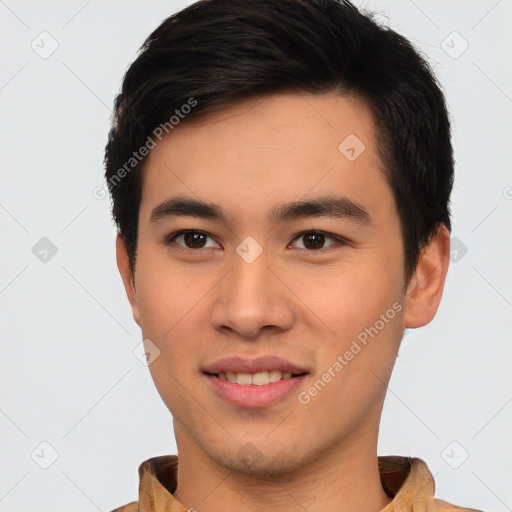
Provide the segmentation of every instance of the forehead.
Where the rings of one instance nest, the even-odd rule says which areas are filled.
[[[313,195],[328,195],[334,192],[352,196],[356,201],[363,198],[370,207],[372,202],[377,206],[385,199],[392,201],[391,192],[384,178],[381,163],[376,151],[375,126],[370,109],[361,98],[334,93],[324,94],[309,94],[301,92],[278,94],[239,102],[221,111],[198,118],[186,119],[159,142],[149,155],[143,173],[143,188],[141,208],[141,217],[148,216],[150,208],[176,194],[192,196],[225,205],[237,217],[252,209],[252,213],[268,204],[288,200],[296,200]]]

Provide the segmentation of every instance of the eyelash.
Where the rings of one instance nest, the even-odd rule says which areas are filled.
[[[307,230],[296,234],[290,243],[292,243],[304,236],[308,234],[317,234],[324,235],[328,239],[334,240],[336,243],[325,248],[317,249],[305,249],[297,248],[302,253],[320,253],[331,249],[337,247],[348,245],[350,242],[346,239],[328,232],[320,230]],[[204,231],[191,229],[189,230],[183,230],[173,233],[167,237],[165,241],[166,245],[174,244],[177,251],[189,253],[199,253],[204,251],[204,248],[194,249],[180,246],[175,243],[175,239],[180,236],[191,233],[196,233],[204,235],[213,239],[211,235]]]

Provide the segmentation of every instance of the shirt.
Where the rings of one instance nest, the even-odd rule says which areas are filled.
[[[396,456],[379,456],[378,460],[381,482],[384,490],[392,500],[381,512],[482,512],[475,509],[463,508],[451,504],[439,499],[434,498],[435,485],[434,480],[425,462],[419,458]],[[116,509],[111,512],[187,512],[187,508],[177,501],[172,494],[177,486],[178,457],[170,455],[151,458],[142,463],[139,467],[139,500]]]

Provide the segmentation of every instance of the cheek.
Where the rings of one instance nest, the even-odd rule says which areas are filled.
[[[160,351],[159,357],[150,365],[150,371],[161,394],[168,394],[167,390],[179,388],[179,382],[190,377],[183,371],[196,366],[197,351],[203,337],[197,334],[207,332],[208,309],[207,293],[214,285],[216,281],[215,275],[211,271],[195,272],[190,267],[186,268],[177,264],[171,264],[162,249],[153,249],[149,246],[139,248],[136,276],[137,296],[137,303],[140,314],[143,337],[152,341]]]
[[[140,312],[143,335],[149,337],[153,336],[157,339],[165,339],[174,331],[179,322],[193,307],[201,299],[200,280],[189,272],[181,271],[179,266],[170,264],[165,252],[158,248],[154,248],[150,245],[145,245],[141,243],[138,248],[136,274],[137,305]]]
[[[373,270],[352,267],[350,272],[334,272],[325,280],[322,294],[317,293],[315,301],[323,303],[323,308],[318,307],[320,319],[334,331],[321,341],[318,352],[319,357],[318,372],[303,391],[302,399],[310,401],[305,409],[312,416],[325,417],[327,410],[330,422],[325,422],[319,427],[326,436],[334,428],[342,429],[339,425],[345,425],[347,431],[351,431],[373,411],[379,410],[377,406],[384,398],[387,380],[393,367],[400,340],[403,311],[401,289],[400,268],[397,268],[397,275],[393,276],[390,267],[386,271],[374,263]],[[316,288],[311,288],[309,293],[312,297]]]
[[[401,301],[402,269],[396,261],[392,265],[387,259],[381,261],[377,258],[366,258],[362,257],[356,262],[347,262],[327,270],[320,270],[308,273],[308,277],[301,279],[300,296],[309,309],[321,320],[321,325],[332,345],[340,348],[349,340],[353,339],[363,330],[372,325],[396,303]]]

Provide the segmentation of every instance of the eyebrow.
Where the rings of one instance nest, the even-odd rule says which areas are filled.
[[[316,217],[326,217],[348,219],[364,225],[371,225],[371,218],[367,210],[360,204],[348,198],[341,196],[325,196],[307,200],[301,200],[276,206],[268,213],[268,220],[279,223],[301,218]],[[230,223],[228,217],[224,211],[219,205],[184,196],[175,196],[165,201],[153,209],[150,216],[150,222],[155,222],[172,217],[184,217],[188,216],[218,220],[230,227]]]

